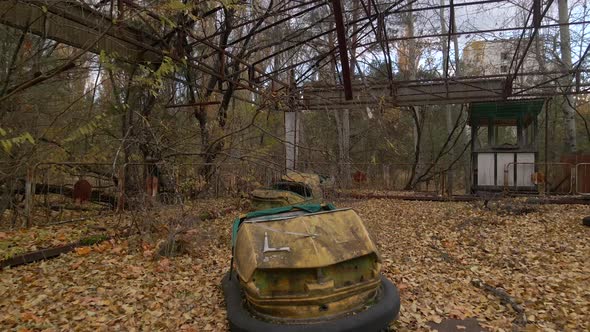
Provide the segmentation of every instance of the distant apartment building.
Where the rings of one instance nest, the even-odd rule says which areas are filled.
[[[505,39],[503,40],[480,40],[468,42],[463,50],[462,61],[462,70],[464,75],[501,75],[515,72],[515,68],[520,60],[529,40],[524,38],[519,47],[519,53],[513,61],[514,56],[518,43],[518,39]],[[545,57],[543,43],[542,41],[538,51],[534,42],[528,51],[520,68],[518,73],[534,73],[541,72],[540,63]],[[534,83],[542,77],[539,75],[529,75],[516,79],[516,84],[529,84]],[[554,66],[548,63],[543,63],[545,70]]]

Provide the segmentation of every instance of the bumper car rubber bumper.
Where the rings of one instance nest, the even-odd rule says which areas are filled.
[[[227,310],[227,315],[231,331],[234,332],[377,332],[386,328],[390,322],[396,318],[400,310],[400,297],[397,288],[385,277],[381,276],[381,283],[383,293],[380,300],[365,310],[360,312],[333,319],[306,324],[284,324],[269,322],[257,319],[245,308],[244,301],[237,276],[235,274],[229,280],[229,273],[227,273],[222,280],[222,284]]]

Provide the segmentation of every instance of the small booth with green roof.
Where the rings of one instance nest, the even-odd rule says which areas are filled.
[[[498,102],[479,102],[471,104],[469,112],[469,123],[471,127],[472,177],[472,192],[503,190],[505,183],[513,190],[528,191],[537,191],[532,178],[536,170],[535,164],[538,158],[537,136],[538,128],[538,123],[537,119],[544,105],[544,99],[528,99],[526,100],[514,100]]]

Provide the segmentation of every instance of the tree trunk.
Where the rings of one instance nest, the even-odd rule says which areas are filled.
[[[568,0],[558,0],[558,6],[560,29],[560,46],[562,66],[563,70],[572,70],[571,46],[569,26],[567,24],[569,21],[568,4]],[[565,133],[565,152],[575,153],[577,149],[575,116],[574,99],[569,95],[565,95],[562,106],[562,110],[564,115]],[[568,74],[566,79],[562,81],[562,87],[567,90],[562,92],[569,93],[571,77]]]
[[[404,190],[411,190],[415,189],[416,185],[417,174],[419,171],[420,156],[421,154],[420,149],[422,134],[422,122],[423,118],[418,110],[411,106],[410,111],[412,116],[414,127],[414,161],[411,168],[410,172],[410,176]]]

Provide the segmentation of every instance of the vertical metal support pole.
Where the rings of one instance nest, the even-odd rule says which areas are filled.
[[[294,94],[296,89],[295,80],[295,73],[292,69],[290,75],[289,100],[289,111],[283,112],[284,116],[285,140],[285,147],[286,171],[296,169],[297,156],[298,150],[298,132],[299,128],[297,112],[297,106],[296,106]]]
[[[297,119],[296,112],[284,112],[285,141],[285,146],[286,152],[285,156],[286,162],[286,170],[295,170],[296,154],[297,150],[296,149],[297,142],[296,141]]]
[[[466,188],[467,193],[473,193],[475,192],[474,188],[477,184],[477,173],[476,175],[477,167],[477,155],[475,152],[476,144],[478,141],[478,133],[479,125],[476,123],[471,123],[471,127],[470,158],[470,170],[469,174],[470,184],[469,188]]]
[[[522,117],[519,116],[517,119],[517,144],[521,149],[523,146],[525,141],[524,136],[524,122],[522,118]]]
[[[446,190],[446,172],[445,172],[441,170],[440,175],[440,192],[443,197],[449,196]],[[435,171],[436,173],[436,168]]]
[[[220,176],[219,167],[216,167],[216,175],[215,192],[216,198],[219,198],[220,184]]]
[[[548,112],[549,108],[551,99],[548,99],[545,103],[545,140],[544,153],[545,155],[544,160],[545,158],[544,174],[545,178],[544,189],[545,194],[548,194],[548,181],[549,177],[548,170],[548,164],[549,160],[548,151],[548,134],[549,114]]]
[[[342,136],[343,156],[342,160],[344,164],[342,169],[343,175],[344,185],[348,188],[350,188],[352,183],[351,182],[352,168],[350,156],[350,113],[349,109],[344,109],[342,112]],[[367,172],[364,174],[368,174]]]
[[[345,97],[346,100],[353,100],[351,77],[350,71],[346,38],[345,29],[343,19],[343,13],[342,6],[340,0],[332,0],[333,13],[335,21],[337,36],[340,57],[340,61],[342,70],[342,75],[344,87]]]
[[[384,184],[385,186],[385,190],[391,190],[390,170],[389,164],[383,164],[382,167]]]
[[[578,193],[578,178],[577,173],[579,164],[575,165],[571,165],[570,170],[570,194],[574,194]],[[584,173],[586,173],[586,164],[584,168]],[[575,189],[574,187],[575,184]]]
[[[495,127],[493,123],[493,119],[489,118],[488,119],[488,147],[493,146],[495,143]]]
[[[30,227],[32,224],[33,194],[34,194],[33,189],[33,183],[34,169],[28,167],[25,185],[25,218],[26,218],[24,227]]]
[[[298,161],[299,163],[298,156],[299,135],[299,129],[300,131],[299,124],[299,115],[296,109],[294,113],[295,120],[295,124],[294,141],[295,142],[294,149],[294,155],[293,166],[294,170],[295,170],[299,169],[297,165]]]
[[[506,165],[505,164],[503,172],[504,176],[504,182],[503,180],[504,188],[504,192],[506,192],[508,191],[509,183],[509,171],[508,167],[510,164],[510,163]]]
[[[119,179],[118,184],[118,188],[119,192],[117,204],[116,212],[119,213],[123,212],[125,203],[125,170],[127,166],[126,164],[119,168],[118,175]]]

